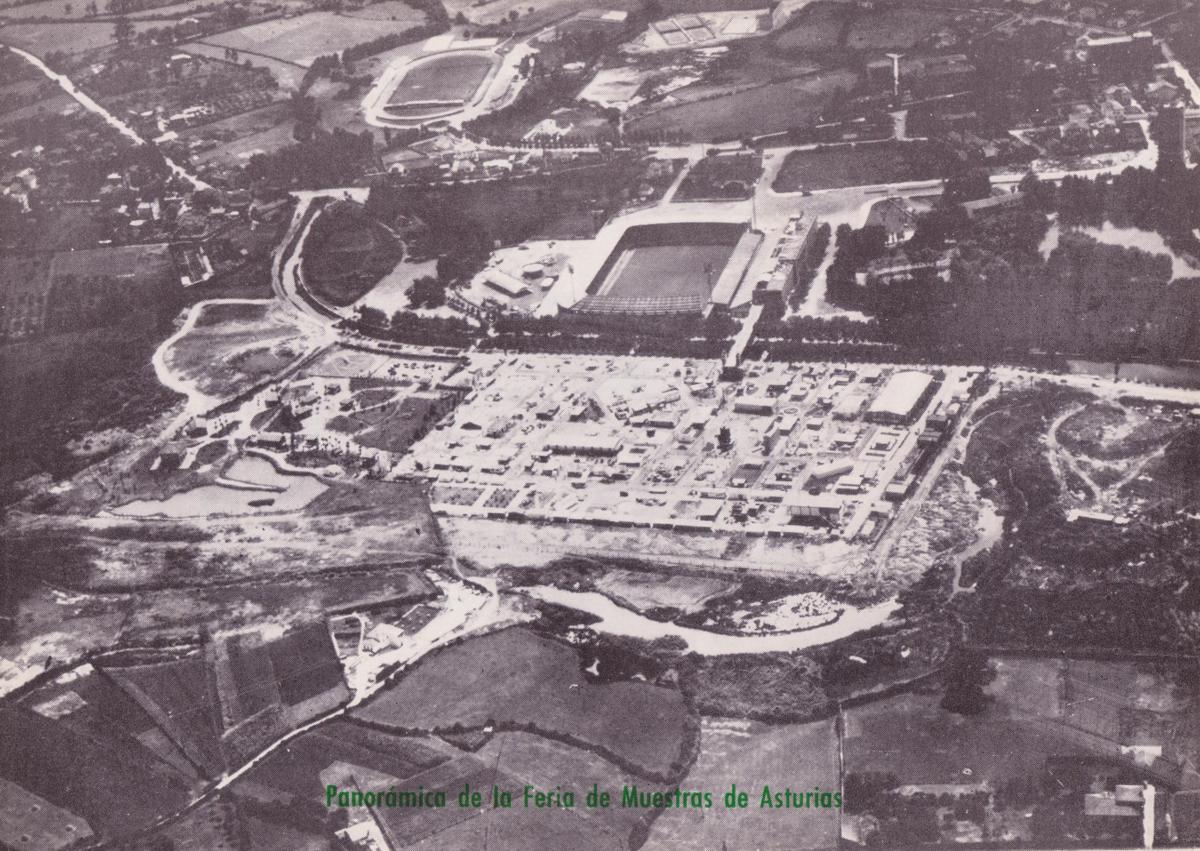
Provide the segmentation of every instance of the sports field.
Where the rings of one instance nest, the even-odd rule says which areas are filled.
[[[391,107],[422,103],[452,103],[468,101],[484,81],[496,58],[492,54],[473,52],[459,52],[433,56],[415,62],[406,72],[390,95],[388,103]]]
[[[708,296],[733,252],[734,245],[664,245],[626,248],[622,253],[598,291],[600,295],[627,297],[645,297]]]

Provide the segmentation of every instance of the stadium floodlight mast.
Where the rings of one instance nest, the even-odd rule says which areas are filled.
[[[900,93],[900,60],[905,54],[889,53],[885,55],[892,60],[893,81],[893,93],[894,97],[898,98]]]

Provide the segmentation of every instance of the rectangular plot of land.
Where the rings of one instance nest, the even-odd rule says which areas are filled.
[[[469,100],[485,79],[493,64],[488,55],[482,53],[435,57],[420,62],[408,69],[388,100],[390,105],[400,105],[416,102],[463,102]]]
[[[335,53],[349,47],[398,31],[397,23],[385,20],[372,20],[340,15],[331,12],[317,11],[294,17],[261,22],[206,38],[205,43],[266,56],[308,67],[317,56]]]
[[[733,252],[733,245],[700,245],[696,246],[648,246],[625,249],[598,293],[603,295],[633,297],[708,296]]]

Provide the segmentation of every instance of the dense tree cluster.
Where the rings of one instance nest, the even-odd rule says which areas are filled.
[[[1030,178],[1021,185],[1025,195],[1020,206],[971,219],[949,198],[919,220],[915,236],[902,248],[905,257],[919,263],[947,250],[953,258],[947,283],[939,279],[932,269],[919,270],[906,279],[860,282],[872,262],[892,255],[881,228],[838,228],[836,256],[828,272],[828,297],[831,302],[871,313],[878,319],[881,339],[922,351],[971,352],[984,360],[1034,349],[1118,359],[1145,356],[1160,360],[1200,356],[1200,341],[1193,332],[1200,320],[1200,289],[1172,279],[1172,264],[1167,257],[1100,243],[1068,227],[1112,222],[1160,231],[1176,249],[1189,251],[1198,246],[1193,231],[1200,223],[1200,169],[1171,177],[1144,170],[1130,170],[1118,176],[1090,180],[1067,178],[1059,190]],[[1045,258],[1040,249],[1050,224],[1045,213],[1057,211],[1063,231],[1054,250]],[[979,192],[969,174],[957,187],[955,197],[968,197]]]
[[[357,135],[339,128],[329,132],[321,128],[314,128],[309,139],[268,153],[255,154],[249,161],[246,171],[251,181],[298,188],[348,185],[360,177],[367,166],[374,162],[373,137],[368,129]]]

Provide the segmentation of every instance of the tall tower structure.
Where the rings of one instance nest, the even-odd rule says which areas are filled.
[[[903,54],[891,53],[885,55],[892,60],[893,79],[893,95],[898,101],[900,93],[900,59],[903,58]]]

